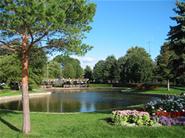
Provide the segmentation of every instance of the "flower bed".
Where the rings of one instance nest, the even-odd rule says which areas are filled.
[[[183,96],[169,96],[164,99],[160,99],[153,101],[150,102],[145,105],[145,110],[149,112],[151,116],[152,114],[153,116],[152,118],[154,121],[166,126],[179,125],[185,125],[185,97]]]
[[[149,112],[151,114],[158,112],[161,114],[162,112],[185,112],[185,97],[181,96],[170,96],[164,99],[160,99],[153,101],[152,101],[145,105],[145,110]],[[167,113],[162,113],[164,114],[165,114],[166,117]],[[185,113],[181,113],[179,114],[183,114]],[[171,113],[173,114],[175,113]]]
[[[154,114],[157,116],[162,116],[174,118],[179,117],[185,116],[185,112],[166,112],[162,111],[158,111]]]
[[[159,123],[165,126],[182,125],[185,125],[185,117],[180,117],[174,118],[162,116],[158,117],[156,116],[152,118],[154,119],[152,120],[154,120]]]
[[[113,113],[113,120],[115,124],[126,126],[151,126],[155,124],[155,122],[154,121],[150,119],[150,116],[148,112],[145,112],[133,110],[119,110],[111,112]]]

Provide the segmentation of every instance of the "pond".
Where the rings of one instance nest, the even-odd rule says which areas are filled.
[[[148,102],[152,100],[154,100],[158,97],[141,95],[127,94],[122,93],[124,92],[116,91],[102,91],[84,90],[82,91],[62,92],[55,92],[50,95],[45,96],[41,97],[33,98],[30,99],[30,110],[32,111],[45,112],[90,112],[108,110],[123,108],[123,107],[128,106],[147,103]],[[21,101],[14,101],[6,103],[0,105],[0,109],[21,110],[22,110],[22,106]]]

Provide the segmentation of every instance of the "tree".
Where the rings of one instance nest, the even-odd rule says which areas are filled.
[[[39,49],[38,46],[33,46],[31,52],[30,50],[29,59],[29,77],[30,75],[29,80],[30,87],[32,85],[39,85],[40,85],[43,79],[45,74],[45,70],[47,62],[47,58],[46,53],[43,49]],[[21,56],[19,56],[19,61],[21,61]],[[32,84],[31,83],[32,81]]]
[[[63,76],[66,78],[75,78],[76,74],[76,73],[72,64],[68,63],[69,64],[65,64],[63,71]]]
[[[80,64],[80,61],[76,59],[75,60],[75,61],[73,65],[73,66],[75,70],[75,78],[82,78],[83,76],[83,69]]]
[[[104,67],[105,69],[105,61],[101,60],[99,61],[95,64],[95,65],[93,69],[93,76],[96,82],[102,82],[100,83],[105,82]]]
[[[52,79],[61,78],[62,76],[62,71],[61,66],[58,62],[54,61],[50,61],[52,62],[49,62],[47,66],[49,67],[47,67],[47,71],[48,75],[47,73],[47,80],[48,78]]]
[[[7,83],[10,84],[11,82],[15,82],[19,83],[21,80],[21,58],[20,53],[15,54],[10,51],[6,51],[9,53],[1,53],[2,56],[0,56],[0,82],[2,81]],[[29,55],[30,59],[30,64],[29,73],[30,79],[29,84],[30,88],[33,86],[41,84],[43,77],[44,77],[45,67],[47,59],[46,54],[43,50],[37,48],[39,47],[36,46],[35,45]],[[33,60],[36,59],[38,60]]]
[[[169,50],[169,45],[166,41],[166,44],[165,42],[161,48],[160,54],[161,55],[157,56],[156,60],[157,64],[157,76],[158,74],[161,78],[162,79],[168,80],[167,81],[167,88],[169,92],[170,88],[170,80],[173,76],[172,71],[171,73],[171,68],[169,64],[171,59],[172,59],[172,51]]]
[[[68,56],[59,55],[57,56],[52,60],[58,62],[62,67],[62,69],[66,71],[64,71],[65,73],[63,75],[64,78],[69,78],[69,76],[73,78],[81,78],[83,74],[83,70],[80,64],[80,61],[77,59],[72,58]],[[69,68],[69,65],[70,63],[72,67],[70,67],[70,70],[67,70],[65,69],[67,65],[67,68]],[[72,75],[69,74],[71,73]],[[66,72],[67,71],[69,72]],[[70,72],[71,71],[73,72]]]
[[[120,73],[117,59],[113,56],[108,56],[105,61],[105,65],[106,65],[104,69],[104,73],[106,80],[112,83],[114,82],[114,83],[119,81],[120,77],[119,71]]]
[[[168,34],[168,39],[170,43],[169,42],[170,48],[170,50],[174,52],[174,57],[170,64],[172,65],[172,70],[174,73],[176,78],[183,76],[185,76],[185,4],[184,0],[182,1],[177,1],[176,4],[177,8],[173,10],[177,13],[177,16],[170,18],[175,21],[176,21],[177,25],[172,27],[170,27],[170,30]]]
[[[14,52],[21,51],[22,57],[22,78],[23,112],[23,132],[27,134],[30,132],[31,128],[30,122],[30,118],[28,86],[28,74],[29,66],[28,68],[29,58],[29,54],[35,44],[39,45],[40,48],[47,48],[51,50],[56,50],[64,53],[73,54],[83,54],[92,48],[91,47],[81,42],[84,37],[85,32],[87,32],[92,28],[88,25],[92,20],[95,13],[95,5],[84,0],[40,0],[42,1],[34,0],[0,0],[0,37],[1,35],[0,42],[1,43],[0,48],[8,49]]]
[[[146,52],[144,48],[137,47],[133,47],[128,50],[125,56],[120,59],[119,58],[119,63],[121,70],[121,74],[123,75],[124,73],[124,76],[120,76],[123,78],[120,80],[124,80],[126,82],[145,82],[151,80],[153,69],[153,63],[152,59],[151,59],[149,54]]]
[[[90,66],[86,66],[86,68],[84,70],[84,78],[86,78],[90,80],[88,81],[93,81],[93,72]]]
[[[21,78],[21,64],[19,60],[18,59],[17,60],[18,56],[14,54],[10,55],[6,55],[0,56],[0,82],[10,83],[11,82],[20,82]]]
[[[125,66],[126,62],[126,58],[125,57],[121,57],[118,59],[118,63],[120,72],[120,82],[125,83],[128,81],[126,79],[125,68],[126,70]]]

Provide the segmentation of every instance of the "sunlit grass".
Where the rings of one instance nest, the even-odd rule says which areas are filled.
[[[160,88],[152,90],[147,90],[142,92],[142,93],[149,94],[171,94],[169,95],[177,94],[178,95],[182,93],[183,92],[185,92],[185,88],[181,87],[176,87],[170,88],[169,92],[166,87],[165,89],[164,87],[162,88]]]
[[[65,114],[55,114],[35,113],[31,113],[32,130],[28,138],[37,138],[35,137],[44,138],[59,138],[57,137],[64,138],[104,138],[102,137],[109,138],[141,138],[139,137],[146,138],[150,137],[161,138],[180,138],[184,137],[185,133],[185,127],[175,126],[177,127],[126,127],[116,126],[109,123],[106,120],[111,117],[111,113],[87,113]],[[11,113],[0,111],[1,118],[0,121],[0,137],[3,138],[23,137],[22,133],[17,130],[21,130],[22,121],[22,114],[17,112]]]

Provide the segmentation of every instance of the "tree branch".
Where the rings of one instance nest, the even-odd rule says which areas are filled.
[[[52,44],[51,42],[50,44],[40,47],[40,49],[54,48],[59,48],[65,45],[66,44],[68,44],[64,42],[66,41],[59,41],[61,42],[56,42]]]
[[[27,50],[27,52],[29,52],[31,48],[32,48],[34,44],[38,42],[46,36],[48,35],[49,28],[48,28],[43,35],[38,38],[34,40],[34,39],[33,35],[31,31],[29,31],[30,33],[31,39],[32,39],[30,44]]]
[[[1,43],[4,45],[0,45],[0,48],[6,49],[14,52],[17,52],[17,49],[15,48],[13,48],[10,46],[11,45],[5,42],[0,40],[0,44]],[[13,46],[13,45],[12,44],[12,46]]]

